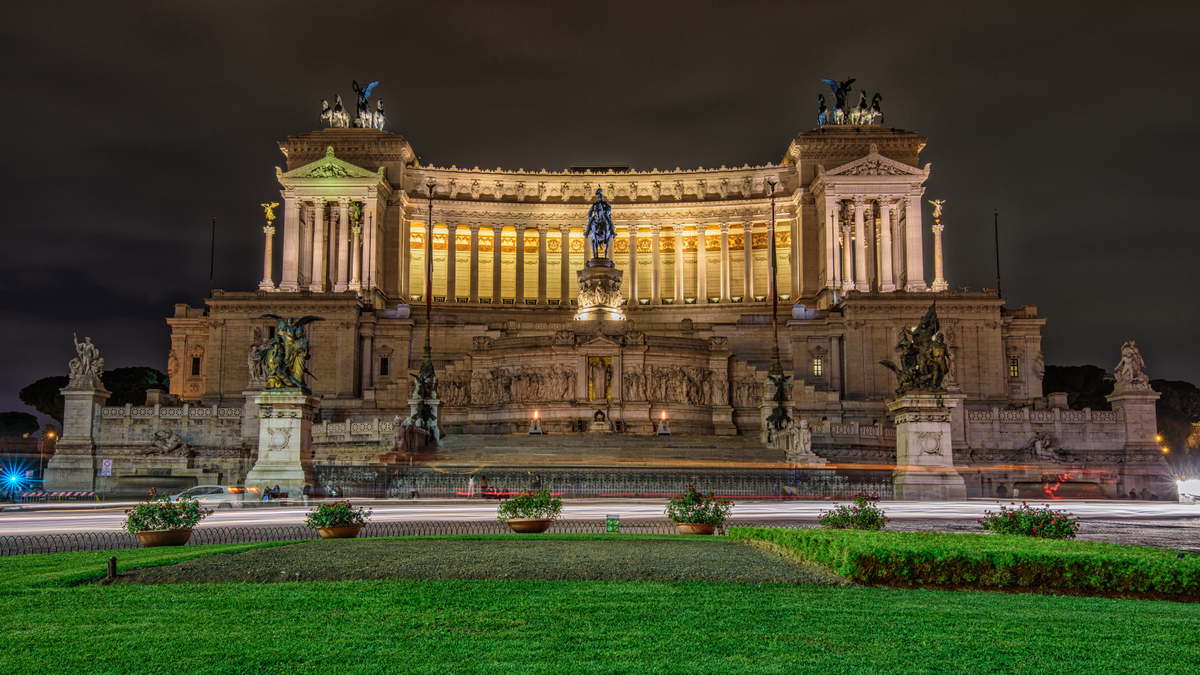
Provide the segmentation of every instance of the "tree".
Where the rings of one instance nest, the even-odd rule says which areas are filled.
[[[127,403],[134,405],[144,405],[147,389],[156,389],[169,390],[169,380],[165,374],[155,369],[147,367],[125,367],[103,372],[101,378],[104,388],[112,393],[106,404],[110,406],[123,406]],[[38,380],[19,391],[19,400],[62,424],[64,400],[59,390],[69,385],[69,376],[53,376]]]
[[[20,390],[19,395],[20,401],[32,407],[40,413],[50,417],[62,424],[63,420],[64,399],[59,390],[67,386],[70,380],[68,376],[53,376],[40,379]]]
[[[6,412],[0,414],[0,437],[21,437],[27,434],[35,433],[39,428],[39,424],[37,418],[33,415],[23,412]]]
[[[1157,428],[1162,440],[1163,445],[1169,449],[1168,458],[1173,462],[1184,459],[1200,447],[1200,433],[1196,433],[1195,423],[1200,422],[1200,390],[1193,384],[1180,381],[1152,380],[1149,385],[1161,395],[1156,404]]]
[[[1111,404],[1104,398],[1113,392],[1115,378],[1103,369],[1093,365],[1075,366],[1058,366],[1046,365],[1043,381],[1043,390],[1045,394],[1063,392],[1068,393],[1068,407],[1075,410],[1087,408],[1094,410],[1111,410]]]

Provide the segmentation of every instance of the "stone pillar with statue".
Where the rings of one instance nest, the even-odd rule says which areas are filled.
[[[882,365],[896,373],[898,381],[897,398],[888,403],[889,412],[894,415],[897,447],[896,466],[893,472],[894,497],[901,500],[942,500],[963,499],[967,496],[965,482],[954,466],[952,443],[952,410],[959,402],[942,386],[949,369],[948,351],[936,312],[936,304],[932,304],[918,326],[905,331],[898,349],[901,354],[899,365],[889,361],[881,361]]]
[[[1121,492],[1146,489],[1162,498],[1173,493],[1176,487],[1171,478],[1171,470],[1156,439],[1157,433],[1156,402],[1161,395],[1151,388],[1148,376],[1143,371],[1145,364],[1135,342],[1131,340],[1124,343],[1121,349],[1121,359],[1114,369],[1115,380],[1113,393],[1106,396],[1125,433],[1121,443],[1120,471],[1118,480]]]
[[[64,398],[63,429],[54,455],[48,462],[45,473],[45,488],[51,490],[94,490],[98,462],[95,455],[96,445],[95,435],[103,405],[111,395],[100,380],[105,362],[89,336],[79,343],[76,335],[74,341],[77,357],[69,362],[70,376],[68,385],[60,390]]]
[[[322,317],[307,315],[299,318],[283,317],[274,313],[264,313],[259,318],[271,318],[277,321],[276,334],[257,353],[263,379],[262,392],[252,398],[259,414],[258,458],[246,477],[246,486],[280,486],[285,493],[298,494],[304,485],[315,483],[311,449],[312,423],[319,399],[313,397],[305,379],[310,346],[304,327],[314,321],[324,321]]]
[[[622,307],[621,281],[623,273],[614,266],[609,252],[616,234],[611,215],[611,208],[601,189],[597,189],[594,201],[589,211],[585,235],[591,243],[592,258],[586,262],[583,269],[577,272],[579,291],[575,320],[590,320],[623,321],[625,317]]]

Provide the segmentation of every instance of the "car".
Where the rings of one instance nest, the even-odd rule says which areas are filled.
[[[211,508],[230,508],[243,506],[242,502],[245,495],[246,489],[242,487],[232,486],[213,486],[197,486],[180,493],[171,496],[171,501],[177,501],[185,495],[193,497],[203,506]]]

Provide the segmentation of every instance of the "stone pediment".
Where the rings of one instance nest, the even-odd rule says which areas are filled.
[[[333,147],[329,146],[324,157],[311,163],[286,172],[277,167],[277,178],[359,178],[386,179],[386,167],[380,167],[377,172],[372,172],[335,157]]]
[[[886,157],[880,154],[876,144],[871,144],[869,152],[866,156],[839,166],[833,169],[827,170],[822,166],[818,166],[818,173],[825,177],[854,176],[882,176],[927,177],[931,166],[927,163],[923,170]]]
[[[580,342],[580,347],[610,347],[618,349],[622,346],[620,341],[611,336],[600,334]]]

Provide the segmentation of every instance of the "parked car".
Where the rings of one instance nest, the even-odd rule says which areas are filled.
[[[185,495],[195,498],[201,505],[211,508],[230,508],[243,506],[242,501],[245,494],[245,488],[234,486],[196,486],[178,494],[172,495],[172,501],[177,501]]]

